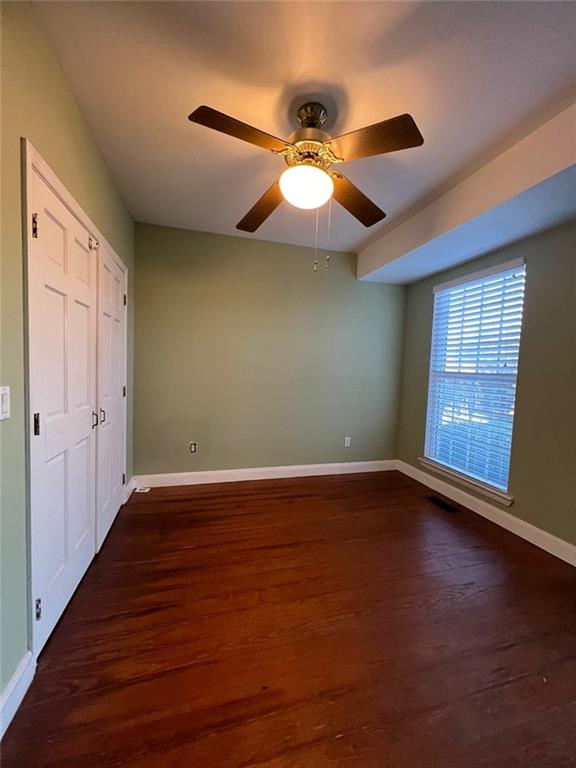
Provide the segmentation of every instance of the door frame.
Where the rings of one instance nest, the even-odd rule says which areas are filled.
[[[87,231],[94,241],[95,249],[105,246],[125,275],[126,292],[128,292],[129,271],[127,266],[39,153],[28,139],[21,137],[21,194],[22,228],[24,357],[24,388],[26,515],[27,538],[26,545],[27,567],[27,587],[28,647],[32,654],[34,663],[39,650],[35,645],[34,634],[34,597],[32,593],[32,577],[34,566],[32,557],[31,472],[31,440],[30,363],[29,312],[29,279],[31,252],[30,243],[32,224],[32,211],[29,204],[30,191],[33,178],[37,176],[47,185],[60,201]],[[127,396],[123,401],[124,443],[123,448],[124,474],[127,467]],[[126,317],[124,337],[124,353],[125,365],[124,376],[127,383],[128,365],[128,322]],[[97,529],[95,520],[93,535],[95,552],[97,552]],[[125,494],[125,502],[128,498],[129,479],[126,477]],[[98,385],[98,362],[96,358],[96,388]]]

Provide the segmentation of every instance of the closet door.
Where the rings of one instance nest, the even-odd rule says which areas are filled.
[[[126,308],[124,302],[126,290],[126,274],[107,247],[100,247],[99,254],[98,310],[98,412],[97,507],[97,549],[99,550],[124,500],[125,460],[125,393],[126,371]]]
[[[89,565],[95,553],[96,351],[97,252],[91,249],[89,234],[45,182],[34,171],[28,181],[28,270],[30,446],[31,545],[32,565],[32,597],[35,610],[33,624],[33,646],[36,653],[41,649]]]

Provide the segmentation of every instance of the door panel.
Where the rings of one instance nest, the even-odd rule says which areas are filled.
[[[52,586],[58,579],[62,571],[66,567],[68,545],[66,533],[67,525],[67,501],[65,491],[65,483],[67,471],[67,454],[63,452],[53,456],[46,461],[45,467],[43,489],[46,501],[38,511],[37,522],[34,532],[38,539],[50,540],[51,546],[45,548],[36,575],[37,583],[45,585],[43,591],[49,592]]]
[[[83,438],[69,450],[70,502],[72,508],[78,509],[78,514],[70,519],[69,541],[71,546],[77,549],[83,545],[85,538],[94,534],[91,526],[92,520],[88,513],[90,506],[90,496],[93,488],[92,475],[91,447],[88,438]]]
[[[41,649],[85,572],[95,552],[95,474],[96,442],[92,419],[96,396],[96,252],[89,249],[89,233],[34,171],[28,185],[28,208],[37,214],[38,236],[29,238],[28,258],[29,317],[30,445],[32,584],[33,599],[42,601],[40,616],[33,624],[33,646],[36,653]],[[34,432],[34,413],[39,414],[39,435]]]
[[[67,297],[64,291],[55,289],[52,285],[44,283],[42,299],[43,309],[43,343],[41,347],[42,354],[38,362],[42,363],[42,373],[44,377],[44,399],[45,417],[47,426],[55,420],[65,417],[67,392],[66,381],[66,351],[65,346],[67,303]]]

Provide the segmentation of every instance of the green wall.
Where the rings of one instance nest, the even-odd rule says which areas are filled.
[[[513,506],[507,511],[563,539],[576,544],[576,495],[574,491],[574,473],[576,469],[576,223],[572,222],[530,238],[464,265],[409,286],[406,311],[401,407],[399,425],[398,458],[418,467],[417,458],[423,456],[433,302],[433,286],[455,277],[518,257],[526,258],[527,277],[517,389],[516,411],[510,473],[510,493],[516,498]]]
[[[135,474],[383,459],[394,457],[404,303],[404,288],[358,282],[355,278],[356,256],[332,252],[330,270],[312,271],[312,249],[140,224],[136,225]],[[198,441],[198,454],[190,455],[188,442]],[[344,436],[351,436],[352,446],[344,449]]]
[[[1,630],[0,634],[1,688],[6,684],[27,648],[26,543],[25,474],[23,297],[20,162],[20,137],[28,138],[132,270],[133,266],[133,222],[115,186],[112,178],[82,118],[52,49],[29,2],[2,3],[2,91],[1,192],[1,323],[2,335],[1,358],[1,383],[12,387],[12,418],[0,423],[1,465]],[[129,473],[131,466],[131,444],[130,440]],[[129,319],[129,334],[133,324]]]

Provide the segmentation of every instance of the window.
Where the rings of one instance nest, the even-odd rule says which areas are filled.
[[[525,282],[525,267],[523,261],[511,263],[436,287],[435,292],[425,451],[426,458],[502,491],[507,491],[514,413],[516,384]]]

